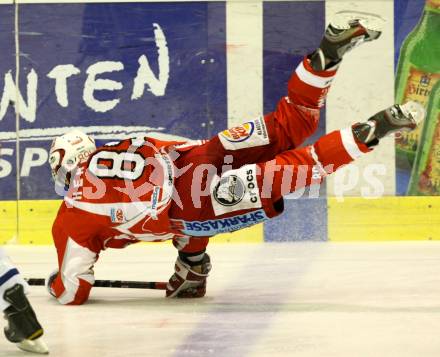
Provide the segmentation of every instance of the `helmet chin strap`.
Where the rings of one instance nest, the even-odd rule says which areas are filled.
[[[53,180],[57,183],[64,186],[68,191],[68,187],[69,189],[71,178],[75,176],[71,173],[77,169],[75,167],[72,171],[68,171],[64,168],[61,166],[57,171],[56,173],[52,175]]]

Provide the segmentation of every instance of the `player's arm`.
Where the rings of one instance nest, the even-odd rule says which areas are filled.
[[[65,215],[60,214],[57,218],[54,224],[52,231],[54,242],[57,250],[58,260],[58,269],[48,278],[48,287],[50,294],[56,298],[61,304],[70,305],[80,305],[87,301],[91,289],[95,281],[93,267],[98,258],[98,254],[90,248],[89,243],[93,235],[93,231],[87,233],[86,227],[80,231],[76,232],[73,226],[70,225],[71,219]],[[91,234],[89,240],[87,234]]]

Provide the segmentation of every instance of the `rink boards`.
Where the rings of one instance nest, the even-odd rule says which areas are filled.
[[[320,228],[324,236],[314,235],[317,230],[313,225],[299,224],[295,226],[285,227],[286,236],[278,236],[278,241],[305,240],[320,241],[324,240],[339,241],[377,241],[420,240],[438,240],[440,235],[440,198],[426,197],[408,197],[404,199],[396,197],[387,197],[373,200],[351,197],[341,202],[334,198],[327,200],[327,216],[326,225]],[[0,222],[8,222],[0,227],[0,244],[10,243],[43,245],[52,243],[51,236],[51,225],[60,203],[54,200],[34,201],[19,201],[18,208],[16,201],[2,202],[2,208],[0,212]],[[274,241],[277,236],[272,235],[271,231],[260,224],[234,233],[224,234],[216,236],[212,241],[218,243],[256,243],[266,241]],[[16,213],[19,212],[19,239],[15,239],[17,228]],[[301,216],[302,221],[313,222],[313,216]],[[325,216],[321,215],[319,219]]]
[[[112,139],[143,133],[166,139],[200,139],[274,109],[276,102],[284,95],[289,74],[305,53],[309,53],[318,45],[326,23],[333,13],[345,9],[345,1],[288,1],[175,2],[134,1],[130,3],[97,1],[93,2],[20,1],[17,8],[5,1],[0,4],[0,48],[4,49],[0,66],[0,86],[13,100],[20,93],[19,118],[6,100],[0,106],[0,140],[2,144],[0,164],[0,242],[47,244],[51,242],[50,227],[59,204],[45,163],[51,140],[71,127],[78,127],[94,136],[100,144]],[[329,177],[318,198],[286,199],[286,211],[282,216],[261,226],[223,236],[220,241],[361,240],[436,239],[438,220],[435,214],[436,198],[392,198],[396,191],[396,179],[393,145],[390,141],[361,160],[354,171],[357,178],[353,185],[347,185],[346,178],[354,172],[346,168],[336,177]],[[408,2],[409,14],[402,13],[404,2],[360,1],[350,1],[350,9],[379,13],[388,19],[382,38],[376,43],[357,49],[345,60],[331,90],[318,130],[310,142],[327,132],[350,125],[354,121],[361,120],[393,102],[393,72],[400,43],[417,20],[424,0]],[[365,178],[365,168],[380,164],[376,177],[384,197],[372,200],[363,198],[371,185]],[[14,97],[15,66],[17,43],[19,47],[19,91]],[[14,38],[14,16],[18,13],[19,37]],[[57,88],[56,83],[62,83],[65,75],[65,86]],[[18,145],[15,139],[18,130],[20,135]],[[145,78],[147,68],[153,73]],[[343,203],[336,197],[344,196]]]

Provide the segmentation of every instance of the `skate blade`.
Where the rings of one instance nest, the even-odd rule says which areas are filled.
[[[48,354],[49,352],[48,348],[44,341],[40,338],[39,338],[35,340],[24,340],[16,344],[18,348],[24,351],[41,354]]]
[[[331,25],[336,28],[342,30],[350,28],[349,24],[351,20],[358,19],[361,25],[368,30],[373,31],[382,32],[386,20],[380,16],[376,14],[364,12],[356,11],[350,11],[346,10],[335,13],[334,17],[332,18]]]
[[[409,101],[404,104],[399,106],[405,116],[410,116],[415,122],[418,126],[424,119],[426,114],[426,110],[425,109],[420,103],[413,101]]]

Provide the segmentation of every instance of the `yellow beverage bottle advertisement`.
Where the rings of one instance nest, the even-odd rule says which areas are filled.
[[[396,76],[395,89],[396,103],[400,104],[410,100],[417,101],[426,107],[432,90],[434,86],[440,79],[440,0],[427,0],[424,9],[422,16],[418,24],[406,38],[401,47]],[[398,169],[411,172],[413,164],[420,141],[421,132],[424,125],[420,125],[418,129],[408,133],[403,133],[396,137],[396,165]]]
[[[421,136],[419,146],[414,163],[408,190],[409,195],[440,195],[440,81],[438,81],[431,93],[427,109],[427,115]]]

